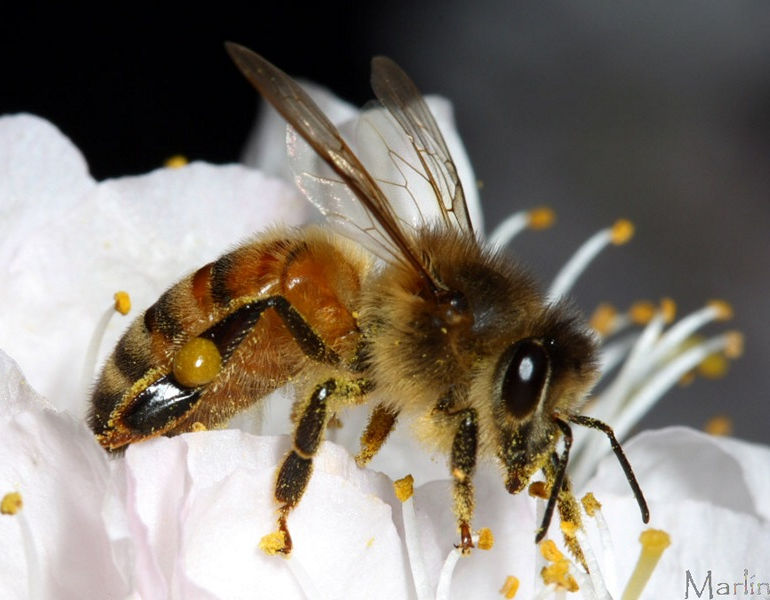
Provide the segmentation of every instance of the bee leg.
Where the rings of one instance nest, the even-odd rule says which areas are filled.
[[[396,424],[398,412],[386,407],[382,404],[379,404],[372,410],[368,424],[360,439],[361,448],[355,459],[357,465],[362,468],[366,466],[379,450]]]
[[[474,490],[471,479],[473,473],[475,469],[478,440],[478,418],[475,409],[464,409],[455,413],[460,419],[459,426],[454,436],[451,454],[451,470],[454,481],[454,511],[458,521],[458,526],[461,538],[459,547],[463,554],[468,554],[473,546],[470,526],[474,509]]]
[[[554,508],[558,507],[559,516],[563,524],[568,523],[575,527],[582,527],[582,522],[579,504],[572,492],[571,482],[565,473],[572,441],[572,432],[567,423],[557,419],[556,423],[561,428],[564,435],[564,447],[561,457],[552,452],[550,459],[543,468],[547,481],[551,484],[551,491],[544,515],[543,521],[536,537],[536,542],[540,541],[547,531]],[[588,569],[581,547],[574,535],[568,535],[566,528],[564,534],[565,545],[588,573]]]
[[[313,458],[322,440],[327,420],[327,403],[338,387],[338,382],[334,379],[330,379],[315,387],[309,401],[300,415],[295,430],[293,448],[286,456],[277,474],[274,496],[277,502],[281,505],[278,523],[279,532],[283,534],[283,547],[271,550],[288,556],[292,551],[292,540],[287,527],[287,515],[298,503],[306,488],[311,476]]]

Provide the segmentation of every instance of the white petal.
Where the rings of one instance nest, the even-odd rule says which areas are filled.
[[[102,516],[109,475],[106,457],[85,426],[67,415],[47,408],[25,383],[18,369],[5,353],[0,352],[0,381],[14,382],[0,389],[0,495],[13,491],[20,491],[24,505],[19,514],[0,517],[0,596],[4,598],[27,598],[30,580],[42,598],[69,598],[124,597],[131,591],[117,565],[126,563],[126,557],[112,555],[120,551],[111,545]]]
[[[162,589],[179,598],[192,588],[205,590],[214,597],[227,598],[252,597],[264,591],[285,598],[304,597],[292,569],[303,569],[312,587],[324,597],[407,597],[410,583],[400,538],[392,514],[394,498],[390,481],[382,475],[358,469],[346,451],[330,443],[323,444],[315,461],[313,476],[301,502],[288,519],[295,547],[291,560],[266,556],[258,548],[260,537],[276,529],[276,507],[273,497],[274,474],[289,444],[288,437],[259,437],[232,430],[207,432],[154,441],[130,447],[126,455],[126,473],[129,483],[129,516],[137,542],[137,586],[144,599]]]

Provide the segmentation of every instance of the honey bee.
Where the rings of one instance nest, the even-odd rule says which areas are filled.
[[[647,521],[647,508],[630,466],[608,425],[578,413],[597,375],[597,342],[583,320],[564,303],[551,304],[526,272],[475,234],[458,174],[437,123],[414,83],[392,60],[379,56],[372,61],[372,87],[380,103],[363,116],[386,146],[392,171],[403,179],[375,177],[313,101],[291,78],[251,50],[229,42],[226,49],[244,75],[290,124],[291,155],[320,160],[326,175],[298,168],[297,180],[337,230],[316,226],[272,231],[204,266],[169,289],[131,325],[108,360],[93,394],[89,423],[101,445],[111,452],[152,437],[218,426],[278,388],[290,384],[295,388],[293,445],[276,474],[274,494],[278,509],[279,552],[289,556],[293,548],[287,520],[309,483],[314,458],[332,416],[350,406],[374,400],[356,461],[363,468],[379,450],[399,419],[411,420],[419,437],[448,455],[460,549],[467,554],[473,546],[471,523],[474,510],[473,474],[479,459],[498,461],[508,493],[520,493],[539,470],[545,474],[548,503],[535,540],[544,537],[556,506],[562,519],[580,524],[579,510],[565,473],[572,439],[570,423],[596,428],[607,434]],[[424,187],[418,195],[407,182],[416,180]],[[387,141],[399,136],[398,151]]]

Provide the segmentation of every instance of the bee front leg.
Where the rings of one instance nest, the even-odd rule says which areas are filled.
[[[471,479],[475,469],[478,443],[478,418],[475,410],[468,408],[455,413],[460,419],[458,428],[453,439],[451,458],[451,470],[454,482],[454,511],[458,521],[458,527],[461,539],[459,547],[463,554],[468,554],[473,546],[470,527],[474,509],[474,490]]]

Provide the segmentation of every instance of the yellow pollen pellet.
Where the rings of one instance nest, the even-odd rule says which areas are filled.
[[[719,415],[709,419],[704,428],[704,429],[708,434],[716,436],[728,436],[732,434],[733,430],[733,423],[731,419],[724,415]]]
[[[18,492],[11,492],[6,494],[5,494],[0,502],[0,513],[4,515],[15,515],[23,508],[23,502],[21,494]]]
[[[720,299],[716,299],[708,302],[708,306],[715,310],[717,314],[717,319],[722,320],[730,320],[733,316],[733,309],[731,305],[726,301]]]
[[[187,158],[183,155],[173,155],[164,161],[164,166],[167,168],[180,168],[186,166],[189,162]]]
[[[660,310],[663,316],[665,323],[669,323],[673,322],[676,316],[677,307],[675,301],[670,298],[662,298],[660,305]]]
[[[551,227],[555,221],[556,216],[554,211],[549,207],[539,207],[528,211],[528,226],[534,230],[542,230]]]
[[[634,231],[634,226],[631,221],[624,219],[620,219],[613,224],[611,231],[611,240],[614,245],[621,245],[626,243],[633,237]]]
[[[490,550],[494,545],[494,536],[492,532],[489,528],[481,528],[478,533],[479,535],[479,539],[477,545],[478,548],[482,550]]]
[[[414,480],[413,476],[410,474],[403,478],[395,481],[393,485],[395,494],[398,499],[402,503],[412,497],[413,493],[413,486]]]
[[[198,337],[188,341],[180,348],[173,360],[173,375],[181,385],[188,387],[195,387],[209,383],[217,376],[221,368],[221,356],[215,344],[210,340]]]
[[[520,586],[520,582],[518,578],[514,576],[508,576],[499,592],[505,599],[510,600],[514,598]]]
[[[656,313],[656,308],[653,303],[646,300],[640,300],[634,303],[633,303],[629,310],[629,316],[634,323],[638,325],[646,325]]]
[[[202,423],[199,421],[197,421],[193,423],[191,427],[191,431],[196,432],[200,432],[207,431],[207,427]]]
[[[588,516],[593,517],[597,511],[601,509],[601,504],[590,491],[582,497],[581,502],[585,512]]]
[[[601,335],[607,335],[612,329],[617,317],[617,311],[615,307],[607,303],[601,303],[595,310],[590,320],[590,325],[595,331]]]
[[[123,315],[127,315],[131,308],[131,302],[130,297],[128,293],[124,291],[119,291],[114,294],[114,307],[115,311]]]

